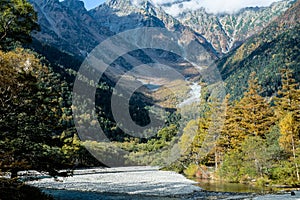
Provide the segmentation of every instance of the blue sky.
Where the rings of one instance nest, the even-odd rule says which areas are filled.
[[[85,6],[88,10],[92,8],[94,8],[99,5],[105,2],[105,0],[82,0],[85,4]]]

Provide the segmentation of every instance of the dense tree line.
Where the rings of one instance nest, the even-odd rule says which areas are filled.
[[[98,148],[100,144],[88,141],[84,144],[80,141],[75,128],[72,115],[72,89],[74,77],[78,77],[90,87],[97,87],[96,98],[96,104],[97,118],[102,129],[110,140],[121,142],[134,139],[126,135],[117,125],[113,118],[110,108],[110,100],[112,93],[111,86],[104,80],[94,84],[76,72],[80,61],[49,47],[49,51],[47,55],[51,60],[50,62],[45,58],[31,50],[25,49],[31,40],[30,34],[38,29],[37,16],[33,9],[32,5],[25,0],[2,0],[0,18],[1,22],[0,33],[0,90],[1,94],[0,99],[1,104],[0,121],[0,172],[12,172],[12,177],[16,177],[18,171],[32,169],[49,172],[49,174],[55,176],[58,170],[64,168],[72,168],[82,166],[96,166],[103,165],[90,155],[83,145],[92,145],[92,148]],[[147,124],[147,112],[145,108],[148,104],[141,101],[141,94],[134,94],[130,107],[130,112],[138,124]],[[172,126],[165,136],[163,129],[156,138],[152,138],[150,142],[163,146],[165,140],[170,141]],[[82,110],[82,122],[87,121],[93,126],[98,123],[91,120],[91,116],[85,114],[85,103],[90,100],[80,96],[82,106],[74,109]],[[63,66],[58,62],[53,62],[57,57],[67,62],[68,66]],[[141,146],[147,141],[141,141]],[[37,48],[42,48],[37,44]],[[153,148],[149,147],[149,151]]]
[[[78,165],[90,165],[99,164],[85,149],[82,145],[77,135],[72,118],[71,103],[71,86],[67,74],[64,70],[58,71],[59,66],[50,64],[47,60],[33,51],[21,47],[31,41],[31,35],[32,31],[38,30],[37,17],[31,4],[24,0],[2,0],[0,7],[0,19],[1,23],[0,32],[0,101],[1,108],[0,117],[0,172],[11,172],[12,178],[16,177],[18,171],[32,169],[49,172],[50,175],[55,176],[58,170],[64,168],[72,168]]]
[[[181,161],[185,164],[186,172],[191,175],[195,175],[201,171],[201,166],[214,166],[213,178],[236,182],[249,182],[253,180],[258,180],[264,183],[271,182],[290,184],[299,184],[299,177],[300,123],[300,90],[299,85],[293,77],[292,71],[287,68],[281,71],[282,79],[282,85],[276,96],[271,98],[262,96],[263,91],[259,84],[255,73],[252,74],[248,84],[249,86],[243,97],[239,100],[233,101],[229,101],[230,97],[228,96],[224,99],[222,110],[224,114],[218,115],[224,117],[224,122],[223,127],[219,130],[220,134],[214,147],[209,154],[203,157],[197,157],[197,147],[201,147],[203,139],[198,139],[205,137],[208,132],[211,121],[209,111],[207,111],[207,117],[202,118],[193,122],[198,124],[197,134],[186,158]],[[188,126],[185,130],[189,130]],[[215,110],[215,107],[210,108]]]
[[[31,41],[31,32],[39,30],[39,26],[37,20],[37,15],[32,5],[26,0],[1,0],[0,3],[0,47],[6,49],[12,48],[14,43],[18,42],[17,41],[22,43]]]
[[[0,125],[1,134],[0,137],[0,149],[1,153],[0,160],[0,167],[1,171],[8,171],[12,173],[12,177],[16,177],[17,171],[30,169],[34,169],[53,172],[64,167],[69,167],[79,162],[79,156],[76,156],[82,148],[73,126],[71,108],[70,96],[66,81],[61,80],[60,76],[52,71],[51,68],[42,64],[35,54],[27,50],[18,48],[14,50],[7,52],[0,51],[0,63],[1,95],[0,100],[1,104]]]

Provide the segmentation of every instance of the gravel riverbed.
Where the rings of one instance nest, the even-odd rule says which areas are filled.
[[[158,167],[126,167],[122,168],[102,168],[83,170],[75,170],[73,177],[59,178],[58,181],[53,178],[45,178],[35,181],[28,182],[28,184],[41,188],[48,189],[60,190],[103,193],[118,193],[132,195],[164,196],[189,194],[197,191],[201,191],[200,187],[195,186],[195,182],[186,178],[182,175],[168,171],[160,171]]]
[[[292,196],[288,193],[279,195],[266,195],[262,196],[252,193],[211,192],[203,190],[200,187],[196,186],[196,182],[188,179],[182,175],[174,172],[166,171],[160,171],[158,167],[125,167],[121,168],[100,168],[80,170],[75,170],[73,177],[60,178],[57,181],[50,177],[28,182],[26,183],[41,188],[44,192],[53,196],[58,200],[101,200],[166,200],[174,200],[185,199],[189,200],[214,199],[253,199],[257,200],[282,199],[292,200],[296,199],[300,200],[300,192],[296,192],[296,196]]]

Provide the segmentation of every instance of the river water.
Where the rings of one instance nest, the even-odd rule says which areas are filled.
[[[268,193],[270,190],[270,188],[255,187],[255,186],[249,184],[233,183],[221,182],[217,181],[213,181],[201,179],[193,179],[192,177],[192,180],[194,180],[198,183],[197,185],[205,190],[210,191],[223,192],[227,192],[246,193],[257,193],[261,194]]]
[[[261,194],[255,197],[251,197],[250,199],[257,200],[300,200],[300,191],[294,191],[296,195],[291,197],[291,193],[286,191],[279,191],[279,189],[276,189],[268,187],[256,187],[252,185],[248,184],[235,183],[231,183],[212,181],[200,179],[192,179],[198,182],[198,184],[197,185],[205,190],[209,191],[218,192],[222,192],[226,193],[229,192],[238,193]],[[266,194],[271,192],[271,190],[275,191],[274,190],[278,191],[278,194]],[[250,198],[245,198],[248,199]]]
[[[190,87],[191,89],[189,93],[189,97],[184,100],[184,101],[177,105],[178,108],[183,108],[181,107],[187,106],[193,103],[198,102],[200,101],[201,97],[201,86],[197,83],[193,83]]]
[[[78,191],[58,190],[44,189],[43,192],[52,196],[57,200],[178,200],[182,198],[166,197],[149,196],[137,195],[120,194],[112,193],[106,193],[86,192]]]
[[[135,195],[121,194],[107,193],[85,192],[79,191],[59,190],[43,189],[43,192],[53,196],[57,200],[188,200],[219,199],[232,200],[236,199],[243,200],[283,200],[300,200],[300,192],[296,192],[296,196],[291,196],[289,193],[283,194],[260,195],[246,194],[245,193],[239,194],[223,193],[225,194],[212,192],[209,196],[208,193],[203,193],[199,192],[198,194],[191,196],[172,197],[160,196],[161,197],[155,196]]]

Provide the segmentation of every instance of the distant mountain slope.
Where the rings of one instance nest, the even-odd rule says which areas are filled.
[[[43,43],[76,56],[84,57],[97,45],[106,38],[112,35],[123,31],[140,27],[163,27],[173,31],[184,32],[191,35],[196,39],[211,53],[220,56],[224,53],[226,53],[243,43],[246,38],[261,31],[270,21],[290,7],[293,2],[292,0],[285,0],[280,2],[274,3],[269,7],[261,8],[247,8],[242,10],[235,14],[208,14],[203,8],[193,11],[186,11],[175,17],[166,13],[168,6],[172,6],[172,4],[153,5],[151,1],[143,0],[138,1],[126,0],[110,0],[96,8],[89,11],[86,10],[82,1],[78,0],[65,0],[61,2],[58,0],[30,0],[38,13],[41,32],[34,35],[37,40]],[[174,4],[179,3],[182,1],[174,2]]]
[[[200,59],[200,54],[203,62],[206,60],[213,61],[218,59],[218,55],[212,46],[205,38],[188,27],[181,24],[178,20],[167,14],[161,9],[154,6],[146,0],[137,5],[133,4],[131,0],[109,0],[104,4],[95,9],[88,11],[84,8],[84,4],[78,0],[65,0],[61,2],[57,0],[32,0],[33,5],[38,13],[39,21],[42,31],[33,35],[34,39],[34,48],[40,53],[44,55],[52,63],[58,64],[62,68],[70,68],[78,70],[83,59],[97,46],[104,40],[121,32],[138,28],[149,27],[153,27],[162,28],[178,34],[178,38],[174,42],[179,48],[187,50],[186,57],[193,55],[193,52],[197,52],[195,59]],[[133,51],[121,56],[110,63],[111,68],[105,75],[105,80],[109,85],[114,85],[122,75],[135,67],[143,64],[160,63],[177,70],[182,76],[182,80],[178,86],[183,89],[183,94],[188,93],[190,88],[184,80],[190,78],[193,80],[199,78],[199,71],[183,58],[167,50],[165,51],[145,48],[147,49]],[[156,90],[157,94],[152,91],[148,88],[144,88],[155,101],[162,101],[166,107],[175,107],[178,102],[164,103],[169,97],[164,97],[170,93],[159,92],[163,87]],[[134,77],[141,83],[150,83],[147,85],[162,85],[161,80],[157,76],[150,73],[145,76]],[[138,44],[142,35],[132,37],[131,44]]]
[[[213,46],[218,52],[226,53],[235,48],[241,44],[248,38],[254,34],[258,33],[265,27],[273,20],[280,15],[290,7],[294,1],[290,0],[281,1],[273,3],[270,7],[265,7],[247,8],[243,9],[236,13],[228,14],[229,13],[219,14],[210,14],[203,8],[197,10],[191,11],[184,11],[175,18],[185,25],[190,27],[197,32],[205,37]],[[163,8],[167,9],[166,4]]]
[[[216,58],[217,53],[208,41],[200,34],[196,32],[190,28],[183,25],[176,19],[167,13],[162,9],[155,6],[148,0],[142,0],[135,4],[133,0],[108,0],[107,2],[94,9],[89,11],[90,15],[102,26],[108,28],[111,32],[117,33],[128,30],[143,27],[154,27],[165,28],[171,31],[175,31],[179,33],[184,34],[196,40],[215,58]]]
[[[89,14],[85,8],[83,2],[76,0],[66,0],[62,2],[58,0],[30,0],[38,14],[39,22],[42,31],[33,35],[34,38],[42,43],[56,48],[61,51],[66,52],[75,56],[83,57],[104,39],[113,34],[108,29],[99,25]]]
[[[58,0],[30,0],[38,13],[39,21],[41,28],[41,32],[33,35],[34,38],[42,43],[52,46],[64,52],[66,52],[76,56],[84,57],[95,47],[102,41],[110,36],[123,31],[140,27],[158,27],[185,33],[190,35],[202,44],[207,51],[217,58],[216,53],[210,43],[207,42],[206,39],[189,28],[185,27],[177,20],[160,9],[155,7],[147,1],[142,4],[137,6],[132,4],[130,0],[111,0],[95,9],[88,11],[84,8],[83,2],[78,0],[65,0],[61,2]]]
[[[255,70],[261,78],[261,82],[266,89],[266,94],[272,94],[279,86],[279,78],[278,69],[288,64],[287,58],[296,72],[299,52],[299,2],[287,0],[275,3],[265,8],[247,8],[234,15],[227,14],[219,15],[207,14],[203,9],[193,12],[187,12],[175,18],[165,12],[163,8],[158,8],[146,0],[141,1],[137,4],[129,0],[109,0],[95,9],[87,11],[80,0],[65,0],[61,2],[57,0],[31,0],[38,14],[42,31],[34,35],[35,40],[41,50],[40,53],[49,53],[50,48],[53,54],[62,52],[77,59],[74,63],[78,64],[87,54],[102,41],[111,36],[126,30],[142,27],[158,27],[182,33],[193,39],[216,59],[224,52],[230,50],[241,43],[248,37],[258,32],[274,18],[293,4],[295,5],[288,10],[259,34],[252,37],[245,43],[218,62],[218,66],[227,84],[229,91],[235,96],[241,95],[247,82],[249,72]],[[176,67],[180,63],[169,55],[163,54],[167,57],[168,65]],[[160,60],[161,52],[148,52],[153,57]],[[149,60],[148,55],[137,53],[140,60]],[[204,36],[199,34],[202,29]],[[196,17],[198,21],[192,21]],[[57,59],[54,55],[52,60]]]
[[[218,66],[227,85],[228,91],[235,97],[241,96],[244,90],[251,72],[255,71],[259,77],[259,81],[263,86],[265,95],[272,95],[280,86],[280,69],[286,67],[294,70],[294,75],[297,80],[300,81],[300,17],[300,1],[297,1],[294,5],[276,20],[273,22],[259,34],[254,36],[219,62]]]

